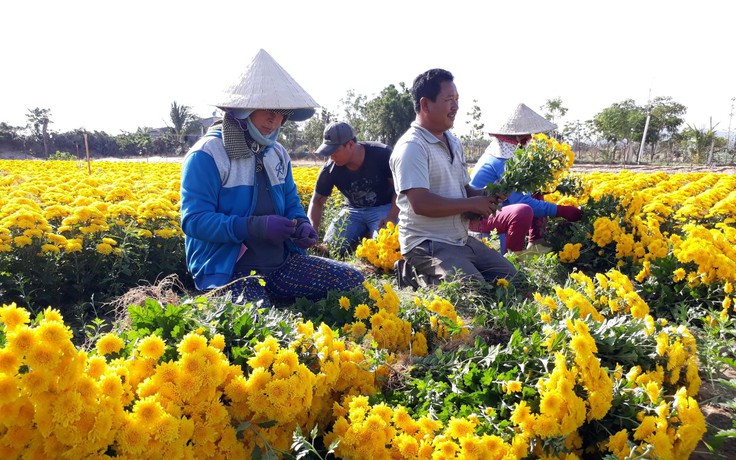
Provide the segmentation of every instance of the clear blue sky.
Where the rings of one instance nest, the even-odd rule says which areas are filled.
[[[630,98],[644,106],[649,96],[669,96],[688,107],[685,121],[698,127],[708,127],[710,116],[718,130],[727,131],[736,84],[733,60],[735,3],[711,0],[697,2],[624,0],[615,2],[567,1],[423,1],[411,0],[254,2],[223,0],[215,2],[129,0],[122,2],[36,0],[32,2],[5,1],[0,8],[3,55],[0,77],[0,120],[16,126],[25,125],[27,110],[34,107],[51,108],[53,130],[64,131],[81,127],[116,134],[143,126],[165,126],[171,102],[191,106],[200,117],[212,114],[214,95],[241,72],[260,48],[267,50],[322,106],[335,113],[348,90],[371,97],[390,84],[407,83],[424,70],[438,66],[453,72],[462,102],[455,130],[459,135],[469,130],[467,113],[477,99],[487,129],[502,122],[520,101],[539,111],[546,100],[560,97],[569,111],[562,122],[589,119],[609,105]]]

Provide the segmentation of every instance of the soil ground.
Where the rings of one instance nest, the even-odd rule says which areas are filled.
[[[736,401],[736,390],[716,380],[712,381],[708,380],[705,376],[701,376],[703,382],[696,398],[706,421],[707,432],[690,457],[691,460],[731,460],[736,459],[736,438],[717,439],[713,436],[720,430],[736,428],[733,424],[735,414],[722,404],[732,401]],[[730,368],[724,372],[724,378],[732,381],[736,380],[736,369]]]

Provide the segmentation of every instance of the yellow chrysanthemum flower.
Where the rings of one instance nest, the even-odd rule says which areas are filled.
[[[3,348],[4,349],[0,349],[0,372],[9,375],[14,375],[18,372],[21,362],[21,361],[17,354],[13,353],[11,350]]]
[[[150,359],[157,360],[164,354],[166,345],[164,341],[159,337],[155,335],[150,335],[141,340],[141,341],[138,345],[138,349],[142,356]]]
[[[178,352],[183,354],[186,353],[191,353],[200,350],[202,350],[207,347],[207,339],[203,336],[199,334],[194,333],[190,333],[185,335],[179,344],[177,348]]]
[[[113,247],[109,244],[105,243],[98,243],[96,247],[97,252],[98,252],[105,255],[109,254],[113,251]]]
[[[119,352],[124,348],[125,344],[123,340],[118,336],[112,333],[107,333],[98,339],[96,346],[98,353],[104,356],[110,354]]]
[[[55,321],[49,321],[43,320],[36,330],[36,336],[38,339],[54,346],[60,347],[70,341],[73,335],[72,331],[65,325],[61,322]]]
[[[520,392],[522,389],[522,382],[517,380],[513,380],[511,381],[507,381],[503,383],[505,389],[504,390],[507,394],[516,393]]]
[[[369,306],[367,304],[361,303],[355,308],[354,317],[359,320],[363,320],[368,318],[371,314],[371,310]]]
[[[26,324],[30,322],[30,315],[28,311],[23,308],[17,307],[16,303],[12,303],[9,305],[4,304],[0,309],[0,320],[6,327],[6,331],[12,331],[22,324]]]

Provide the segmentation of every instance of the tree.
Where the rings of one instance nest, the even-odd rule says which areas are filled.
[[[120,153],[120,148],[114,137],[103,131],[95,131],[88,134],[88,143],[90,151],[99,154],[97,155],[112,156],[118,156]]]
[[[85,152],[84,135],[84,129],[78,128],[67,132],[59,133],[55,133],[53,137],[53,150],[71,153],[78,157],[82,157]]]
[[[49,140],[48,125],[53,122],[50,119],[51,116],[50,109],[43,109],[36,107],[38,108],[30,109],[26,115],[28,122],[27,126],[31,133],[31,136],[36,140],[42,142],[43,146],[43,153],[45,158],[48,158],[49,154]]]
[[[21,148],[22,144],[22,137],[20,133],[22,127],[15,127],[10,125],[5,122],[0,122],[0,148],[7,148],[15,150]]]
[[[592,143],[595,130],[592,120],[587,120],[582,123],[579,119],[574,121],[565,123],[564,127],[562,131],[562,135],[566,142],[570,143],[573,151],[577,153],[589,150],[590,146]]]
[[[687,143],[687,148],[688,152],[691,156],[692,161],[697,164],[712,164],[712,155],[715,149],[719,150],[725,148],[727,142],[724,138],[717,136],[715,129],[718,124],[714,125],[711,123],[709,130],[704,128],[699,129],[689,124],[683,131],[682,135]]]
[[[650,122],[646,137],[645,142],[650,145],[650,162],[654,159],[656,144],[669,141],[673,136],[677,134],[684,121],[683,117],[687,110],[687,107],[677,102],[673,101],[671,97],[658,96],[649,104]]]
[[[340,107],[343,111],[345,115],[344,121],[348,123],[354,130],[357,136],[361,138],[365,137],[365,116],[364,112],[367,99],[367,96],[357,94],[352,90],[348,90],[346,96],[340,100]]]
[[[641,140],[646,119],[646,114],[644,109],[636,105],[633,99],[628,99],[621,102],[615,103],[596,115],[593,120],[593,124],[597,132],[607,141],[612,144],[613,148],[612,155],[614,158],[619,142],[623,142],[622,162],[627,163],[632,141]]]
[[[565,116],[568,110],[562,105],[563,103],[560,97],[553,99],[548,99],[542,107],[545,112],[544,117],[553,123],[557,124],[557,119]]]
[[[292,154],[295,154],[299,148],[303,146],[303,143],[296,123],[287,119],[287,122],[282,125],[279,135],[279,142],[284,146],[286,150]]]
[[[191,108],[189,106],[179,105],[175,101],[171,103],[170,115],[170,119],[173,125],[174,134],[178,148],[178,153],[182,154],[186,150],[185,145],[185,135],[191,130],[193,122],[197,119],[191,112]]]
[[[466,158],[470,161],[476,161],[491,141],[485,138],[483,129],[485,125],[481,122],[482,114],[481,108],[477,104],[478,100],[473,100],[473,105],[467,115],[471,118],[465,123],[471,125],[469,133],[466,135],[460,136],[466,151]]]
[[[365,116],[365,125],[364,138],[368,140],[377,140],[392,147],[399,138],[409,127],[411,123],[415,118],[414,106],[409,89],[401,82],[398,89],[392,84],[383,89],[377,97],[367,102],[363,112]]]
[[[152,141],[150,134],[151,128],[146,127],[142,128],[140,127],[133,133],[124,132],[114,138],[122,154],[127,156],[142,155],[140,154],[147,155],[150,153],[150,148]]]
[[[320,109],[319,115],[312,117],[305,122],[302,129],[302,138],[305,144],[306,149],[311,153],[315,152],[316,150],[321,144],[323,140],[324,130],[327,124],[334,120],[335,118],[330,112],[324,109]]]

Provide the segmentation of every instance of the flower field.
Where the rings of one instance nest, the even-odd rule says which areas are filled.
[[[119,321],[88,320],[90,309],[135,287],[174,273],[187,280],[179,218],[179,163],[92,162],[91,166],[59,161],[0,161],[0,458],[282,458],[411,459],[636,458],[689,459],[701,439],[714,444],[697,398],[702,381],[736,364],[733,289],[736,278],[736,175],[704,173],[596,173],[559,175],[546,200],[581,206],[585,217],[574,224],[550,218],[546,230],[556,252],[533,260],[516,260],[520,277],[470,289],[448,282],[432,290],[397,289],[392,270],[399,253],[395,227],[389,225],[376,240],[364,240],[351,262],[372,267],[362,288],[346,293],[333,292],[316,304],[299,298],[293,305],[270,309],[236,303],[227,296],[189,294],[172,304],[153,299],[131,306]],[[293,172],[306,208],[319,167],[297,167]]]

